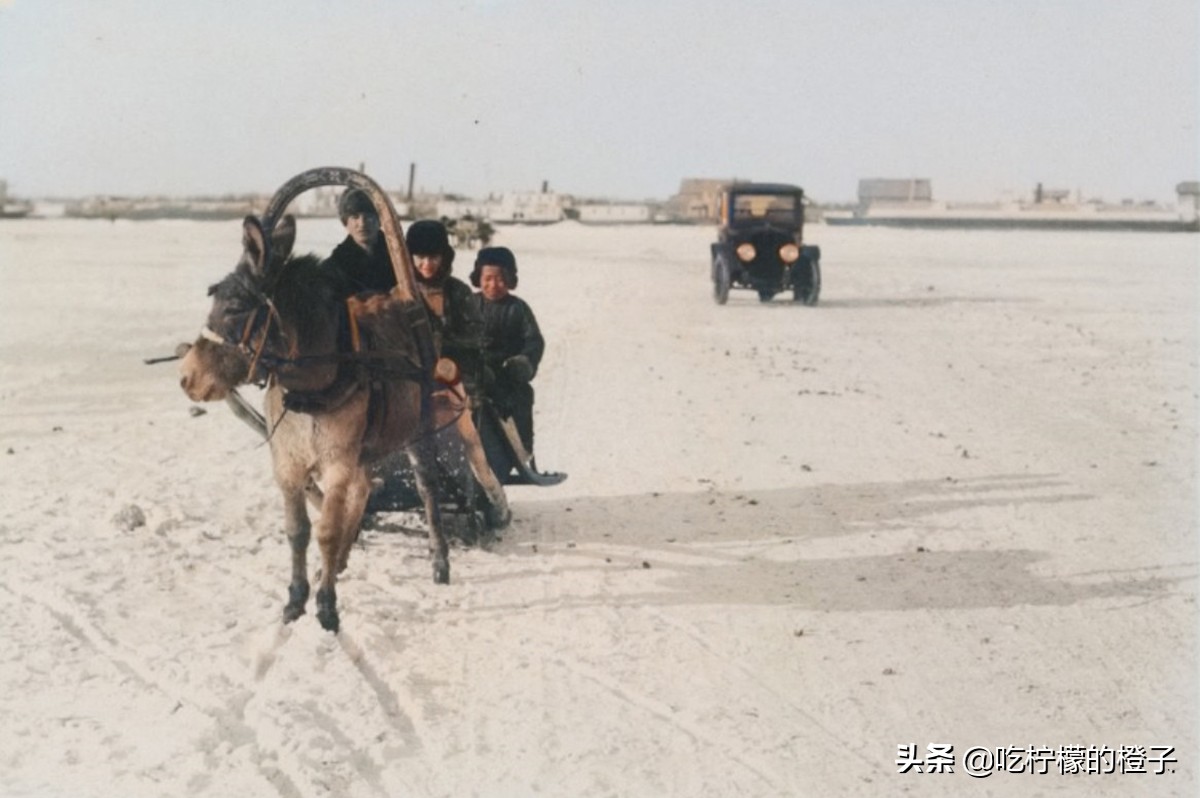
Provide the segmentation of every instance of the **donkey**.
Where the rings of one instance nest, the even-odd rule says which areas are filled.
[[[357,536],[370,489],[368,465],[402,449],[410,460],[427,521],[434,583],[449,583],[448,548],[434,491],[435,466],[433,377],[423,360],[412,322],[420,300],[404,300],[382,295],[365,300],[352,336],[377,334],[388,343],[385,351],[367,352],[368,358],[347,351],[346,303],[339,298],[333,281],[314,255],[292,257],[296,221],[287,215],[272,229],[269,247],[261,224],[254,216],[244,219],[243,254],[235,270],[208,290],[214,300],[205,329],[181,360],[181,388],[194,401],[224,400],[238,384],[266,379],[266,417],[275,479],[284,497],[285,525],[291,548],[292,574],[282,620],[289,623],[304,614],[310,588],[305,559],[312,529],[306,506],[306,486],[319,481],[323,494],[315,530],[322,560],[316,599],[318,619],[324,629],[336,632],[339,627],[335,587],[337,575],[346,567],[351,546]]]

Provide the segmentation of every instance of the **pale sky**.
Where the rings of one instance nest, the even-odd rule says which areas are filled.
[[[292,175],[316,165],[359,166],[390,190],[404,190],[414,161],[418,187],[473,195],[550,186],[567,194],[665,200],[686,176],[797,182],[817,201],[850,201],[864,177],[929,177],[939,199],[994,199],[1006,192],[1028,196],[1037,182],[1101,198],[1173,200],[1176,183],[1200,178],[1200,0],[459,0],[415,3],[402,0],[0,0],[0,176],[16,196],[152,193],[271,192]]]

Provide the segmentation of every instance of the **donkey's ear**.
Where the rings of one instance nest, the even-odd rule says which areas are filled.
[[[243,245],[245,254],[258,274],[262,274],[264,265],[265,251],[264,235],[259,220],[253,216],[246,216],[243,222]]]
[[[285,261],[291,255],[296,236],[296,224],[294,216],[286,213],[276,224],[271,234],[272,248],[272,257],[279,262]]]

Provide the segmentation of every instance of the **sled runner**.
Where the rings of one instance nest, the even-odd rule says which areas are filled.
[[[499,480],[507,485],[528,484],[546,487],[559,484],[567,478],[567,474],[559,472],[542,472],[537,469],[533,456],[526,451],[512,418],[501,417],[490,403],[486,403],[476,414],[476,423],[489,464]]]

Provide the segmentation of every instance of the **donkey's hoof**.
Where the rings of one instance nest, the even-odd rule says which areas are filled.
[[[448,584],[450,581],[450,569],[448,561],[439,562],[435,561],[433,565],[433,576],[435,584]]]
[[[305,608],[309,595],[309,586],[307,582],[297,582],[289,585],[288,592],[289,600],[283,611],[283,623],[291,623],[307,612]]]
[[[512,519],[512,514],[510,509],[506,507],[499,509],[493,506],[488,508],[485,513],[485,517],[488,527],[492,529],[502,529],[507,527],[510,523]]]
[[[339,617],[336,607],[322,607],[318,609],[317,617],[323,629],[337,634],[339,631]]]
[[[337,609],[336,591],[332,588],[322,588],[317,591],[316,601],[317,605],[317,617],[321,625],[325,630],[337,633],[339,629],[339,619]]]

